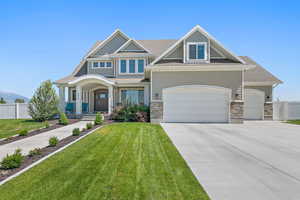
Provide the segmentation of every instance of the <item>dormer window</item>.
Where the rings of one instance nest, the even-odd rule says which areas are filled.
[[[188,60],[207,60],[207,43],[205,42],[198,42],[196,43],[187,43],[188,49]]]

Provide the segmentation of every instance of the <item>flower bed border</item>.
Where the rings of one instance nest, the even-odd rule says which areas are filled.
[[[112,123],[110,122],[108,123],[103,123],[103,125],[97,125],[90,129],[83,132],[81,132],[79,136],[69,136],[59,141],[58,145],[54,147],[52,147],[48,146],[40,149],[41,150],[41,154],[40,155],[32,156],[33,157],[27,156],[29,155],[24,156],[24,159],[20,167],[18,168],[7,170],[0,169],[0,185],[2,185],[8,181],[16,177],[45,160],[68,147],[69,146],[84,138],[85,137],[96,130],[97,130],[108,124]]]
[[[0,145],[8,144],[22,139],[26,138],[43,133],[49,131],[66,126],[68,126],[66,125],[61,125],[57,122],[59,121],[58,120],[54,120],[57,121],[56,123],[47,128],[41,128],[29,131],[27,135],[25,136],[20,136],[17,134],[13,136],[6,138],[0,139]],[[69,119],[69,123],[70,122],[68,125],[70,125],[75,123],[81,120],[77,119]]]

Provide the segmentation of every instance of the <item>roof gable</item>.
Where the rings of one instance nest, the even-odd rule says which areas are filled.
[[[151,52],[147,49],[141,44],[137,41],[133,39],[131,39],[129,40],[116,50],[115,53],[122,52],[145,52],[149,53]]]
[[[120,30],[118,29],[112,33],[108,38],[97,45],[92,51],[88,53],[87,57],[99,56],[113,53],[128,41],[131,39]]]
[[[240,63],[245,64],[245,62],[240,58],[231,52],[222,45],[214,38],[209,34],[202,28],[198,25],[197,25],[181,38],[154,60],[151,64],[152,65],[156,64],[159,61],[169,54],[183,42],[186,40],[194,41],[195,40],[199,40],[199,39],[204,41],[206,40],[213,46],[219,50],[224,55],[229,59],[240,62]]]

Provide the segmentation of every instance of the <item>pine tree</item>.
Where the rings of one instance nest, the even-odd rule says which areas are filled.
[[[35,91],[34,95],[30,101],[29,108],[29,113],[32,118],[37,121],[43,121],[51,119],[54,115],[58,114],[58,105],[59,101],[52,83],[50,80],[46,80],[48,81],[43,82],[39,88]]]

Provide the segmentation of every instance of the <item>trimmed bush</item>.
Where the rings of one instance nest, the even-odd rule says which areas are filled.
[[[47,120],[45,123],[45,128],[49,128],[50,126],[49,122]]]
[[[91,129],[93,126],[93,124],[91,123],[87,123],[86,125],[86,129]]]
[[[52,147],[56,146],[58,144],[59,140],[57,137],[51,137],[49,140],[49,146]]]
[[[97,112],[96,117],[94,123],[96,125],[101,125],[103,122],[103,115],[101,113]]]
[[[35,156],[36,155],[40,155],[41,153],[41,149],[40,148],[36,148],[34,149],[29,151],[29,152],[28,156],[31,157]]]
[[[19,136],[27,136],[28,134],[28,130],[26,129],[20,129],[22,130],[18,130],[17,132]]]
[[[81,132],[85,132],[86,130],[86,128],[82,128]]]
[[[80,129],[78,128],[74,128],[72,132],[73,137],[74,136],[76,136],[80,135]]]
[[[142,105],[131,105],[127,106],[120,106],[116,108],[111,116],[112,119],[114,120],[126,122],[137,122],[135,121],[142,122],[148,122],[150,113],[149,107]]]
[[[21,153],[21,149],[17,149],[14,153],[15,154],[5,156],[1,162],[1,168],[6,169],[11,169],[20,167],[24,158],[22,154]]]
[[[67,118],[65,113],[60,113],[60,117],[59,122],[60,125],[68,125],[69,123],[69,122],[68,118]]]

